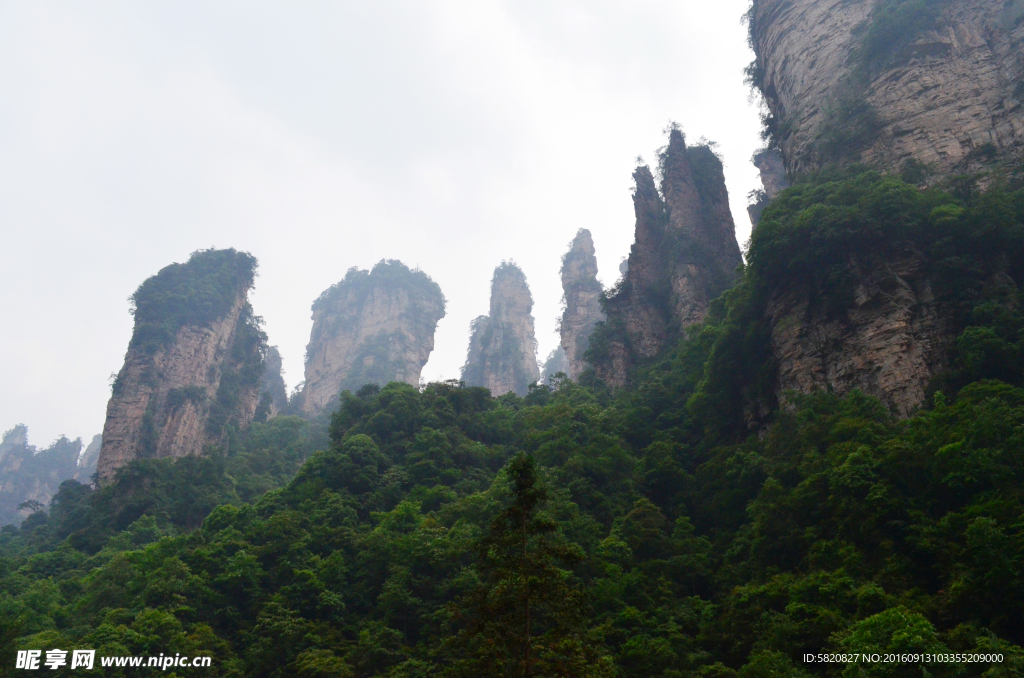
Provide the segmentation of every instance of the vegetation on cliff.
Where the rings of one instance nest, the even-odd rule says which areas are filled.
[[[313,441],[297,419],[280,418],[253,427],[218,458],[136,462],[98,493],[68,482],[50,509],[0,533],[0,638],[11,639],[4,648],[94,648],[108,654],[209,653],[218,658],[208,676],[342,676],[408,678],[481,675],[747,678],[829,676],[1000,676],[1024,672],[1024,559],[1024,322],[1015,284],[1024,270],[1024,191],[1006,188],[960,195],[921,190],[877,172],[852,170],[818,176],[783,193],[766,211],[751,243],[743,279],[715,303],[706,323],[637,371],[634,389],[616,392],[563,380],[499,398],[455,382],[416,387],[397,383],[343,393],[327,440]],[[810,285],[821,304],[849,304],[849,259],[879,256],[898,243],[921,249],[961,326],[951,373],[937,385],[930,407],[903,421],[863,393],[803,395],[782,411],[775,407],[763,303],[777,286]],[[804,664],[804,652],[1002,653],[1002,665],[966,664]]]
[[[130,347],[148,353],[152,353],[172,343],[179,329],[187,325],[207,326],[223,318],[238,300],[240,294],[252,286],[255,278],[256,260],[250,254],[232,249],[218,250],[211,249],[194,252],[185,264],[176,263],[163,268],[154,276],[143,282],[130,298],[135,319],[135,327]]]

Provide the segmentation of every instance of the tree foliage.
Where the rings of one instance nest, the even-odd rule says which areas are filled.
[[[397,382],[343,393],[324,439],[300,419],[280,417],[256,426],[212,458],[137,463],[99,492],[68,482],[48,511],[0,533],[0,650],[91,647],[108,654],[212,654],[217,660],[206,676],[332,676],[414,678],[478,675],[648,678],[877,675],[1016,676],[1024,666],[1024,502],[1024,406],[1020,306],[1014,285],[985,283],[1019,279],[1022,193],[998,189],[962,198],[912,187],[874,172],[822,176],[785,193],[765,211],[742,281],[717,301],[708,322],[656,362],[640,367],[634,388],[617,394],[564,379],[494,399],[486,390],[448,381],[419,389]],[[902,422],[865,394],[807,394],[782,411],[775,407],[763,303],[773,286],[804,285],[842,311],[848,258],[878,256],[899,240],[926,254],[937,291],[960,319],[951,367],[926,409]],[[1003,664],[805,665],[805,652],[997,652]],[[754,402],[766,410],[750,430]]]

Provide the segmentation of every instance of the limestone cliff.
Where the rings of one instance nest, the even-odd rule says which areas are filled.
[[[784,160],[780,152],[773,149],[765,149],[755,154],[752,159],[754,165],[758,168],[763,189],[753,193],[754,202],[748,206],[748,213],[753,229],[757,227],[762,213],[770,201],[790,185],[786,175]]]
[[[641,361],[656,356],[671,338],[680,336],[688,327],[704,320],[710,303],[735,281],[742,259],[735,233],[721,162],[707,144],[687,148],[682,132],[672,129],[667,147],[659,158],[662,180],[660,193],[648,166],[639,167],[634,173],[635,187],[633,198],[636,219],[635,238],[622,281],[609,295],[606,304],[607,320],[594,336],[591,353],[597,376],[614,388],[625,387],[630,371]]]
[[[101,481],[110,481],[118,469],[138,458],[179,457],[202,454],[208,446],[221,443],[229,426],[245,427],[254,419],[267,341],[246,297],[254,281],[256,261],[250,255],[232,250],[207,250],[194,253],[186,264],[172,264],[142,284],[132,297],[136,325],[123,367],[116,378],[108,406],[97,469]]]
[[[541,369],[542,382],[547,383],[551,383],[553,376],[559,373],[569,375],[569,364],[564,350],[560,345],[550,352]]]
[[[6,432],[0,445],[0,525],[18,523],[31,512],[33,508],[19,509],[26,502],[40,509],[46,507],[59,488],[61,483],[74,477],[82,445],[82,439],[72,441],[62,436],[47,449],[40,451],[28,444],[27,429],[24,425],[20,425]]]
[[[265,421],[272,418],[285,411],[288,406],[288,398],[287,391],[283,376],[283,361],[277,346],[273,346],[268,349],[265,361],[265,369],[259,386],[260,400],[255,417],[256,421]]]
[[[912,159],[938,176],[974,171],[1024,156],[1024,0],[965,0],[919,3],[891,0],[754,0],[750,15],[751,41],[757,56],[750,77],[763,93],[770,112],[769,126],[781,148],[789,172],[801,172],[829,162],[859,160],[887,169],[899,169]]]
[[[853,304],[841,312],[826,308],[804,288],[777,290],[768,301],[767,315],[771,325],[772,350],[778,365],[778,394],[780,402],[786,402],[787,392],[806,393],[821,389],[843,395],[856,388],[883,401],[897,416],[907,416],[924,404],[929,381],[947,367],[950,345],[956,335],[951,307],[937,300],[929,274],[929,263],[925,254],[908,246],[904,246],[871,262],[851,262],[850,269],[857,281]]]
[[[473,321],[467,359],[462,371],[462,379],[467,385],[486,387],[495,397],[512,391],[522,396],[526,395],[530,384],[539,381],[540,375],[536,354],[537,348],[532,312],[533,300],[524,274],[515,264],[504,262],[495,269],[491,285],[490,312],[488,316],[481,316]]]
[[[834,163],[862,162],[919,184],[934,183],[952,175],[982,171],[1002,172],[1024,159],[1024,0],[971,0],[920,2],[901,0],[754,0],[750,15],[751,41],[757,56],[749,74],[771,110],[765,122],[791,176]],[[896,415],[907,416],[924,403],[929,382],[947,368],[951,347],[960,330],[951,301],[935,296],[935,275],[942,262],[930,262],[928,247],[890,241],[867,258],[851,259],[843,275],[856,287],[852,302],[826,309],[814,293],[798,286],[776,287],[768,300],[767,311],[780,401],[785,402],[787,392],[832,391],[842,395],[856,388],[884,401]],[[766,199],[774,177],[786,175],[768,157],[754,159],[762,171]],[[758,217],[767,199],[752,207]]]
[[[565,361],[565,374],[576,380],[587,366],[584,356],[589,347],[590,336],[598,322],[605,321],[605,316],[601,306],[602,287],[597,278],[598,271],[594,245],[590,231],[580,228],[562,261],[561,278],[563,293],[564,310],[559,325],[561,344]]]
[[[98,434],[93,437],[90,443],[78,458],[77,467],[74,475],[74,479],[83,484],[91,484],[93,481],[93,477],[97,470],[98,459],[102,445],[102,435]]]
[[[305,363],[305,385],[300,397],[303,411],[311,416],[333,406],[342,390],[356,390],[369,383],[384,385],[394,380],[418,386],[421,372],[434,346],[434,334],[438,321],[445,316],[445,300],[440,287],[423,272],[410,270],[398,260],[380,261],[371,271],[350,269],[343,280],[323,293],[313,304],[313,325]]]

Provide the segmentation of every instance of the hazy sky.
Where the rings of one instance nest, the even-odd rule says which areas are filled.
[[[119,371],[132,327],[127,298],[144,279],[199,248],[232,247],[253,253],[261,263],[252,302],[283,357],[289,389],[302,379],[312,300],[353,266],[368,268],[384,257],[418,266],[439,283],[449,301],[425,378],[456,378],[465,359],[470,319],[487,312],[490,273],[505,258],[523,267],[533,293],[541,361],[557,344],[556,319],[560,313],[559,260],[579,227],[593,231],[603,282],[611,285],[634,237],[630,177],[638,154],[653,161],[669,120],[679,121],[691,141],[706,136],[720,143],[740,243],[749,237],[745,195],[760,185],[749,159],[758,144],[757,108],[749,102],[741,70],[751,60],[741,19],[749,0],[420,0],[59,2],[0,2],[0,431],[25,422],[32,442],[42,447],[61,434],[88,438],[102,429],[111,373]]]

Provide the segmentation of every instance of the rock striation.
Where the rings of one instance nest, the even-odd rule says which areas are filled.
[[[467,385],[487,388],[496,397],[512,391],[525,397],[530,385],[540,380],[540,372],[536,356],[537,348],[532,311],[533,301],[524,273],[514,263],[504,262],[496,268],[492,279],[489,315],[476,318],[471,325],[471,336],[466,362],[462,370],[462,379]]]
[[[1024,0],[966,0],[920,3],[904,16],[914,19],[904,27],[892,24],[899,18],[882,13],[888,3],[871,0],[754,0],[750,15],[751,41],[757,56],[751,78],[764,95],[789,172],[804,172],[831,161],[861,160],[884,169],[900,169],[909,159],[923,164],[939,176],[975,171],[1024,154]]]
[[[777,389],[780,403],[785,403],[789,392],[804,393],[823,389],[843,396],[856,388],[883,401],[893,413],[905,418],[925,403],[930,380],[947,368],[950,345],[956,335],[951,309],[937,300],[928,273],[928,262],[925,254],[905,246],[900,251],[863,266],[851,261],[851,271],[858,281],[852,306],[840,313],[822,307],[806,289],[776,291],[769,300],[766,313],[771,326],[772,350],[778,365]]]
[[[36,508],[41,509],[47,506],[60,487],[61,483],[74,477],[82,447],[82,439],[70,440],[63,435],[47,449],[40,451],[34,446],[28,444],[27,427],[18,425],[4,434],[0,447],[0,525],[17,524]],[[26,503],[35,508],[20,508]]]
[[[735,282],[742,259],[729,206],[722,165],[709,145],[686,146],[684,135],[677,129],[671,130],[668,145],[660,157],[662,179],[660,192],[649,167],[641,165],[634,173],[635,238],[622,281],[606,300],[607,320],[594,336],[592,356],[596,375],[613,388],[625,387],[632,369],[641,361],[656,356],[672,338],[680,337],[687,328],[704,320],[711,302]]]
[[[592,236],[589,230],[580,228],[562,261],[561,274],[564,308],[559,327],[561,348],[564,354],[565,372],[571,379],[576,379],[589,366],[584,357],[589,347],[590,337],[597,324],[605,320],[605,315],[601,307],[603,288],[597,278],[598,268]]]
[[[324,292],[313,304],[313,325],[306,355],[304,388],[299,395],[302,410],[308,415],[315,415],[334,405],[343,390],[357,391],[366,384],[384,385],[395,380],[418,386],[421,372],[434,346],[434,335],[438,321],[445,316],[445,299],[439,286],[422,271],[411,270],[398,260],[381,260],[371,271],[350,269],[344,279]]]
[[[132,297],[135,327],[123,366],[115,380],[108,405],[97,469],[101,483],[111,481],[118,469],[136,459],[201,455],[209,446],[221,444],[229,427],[246,427],[252,420],[257,406],[259,382],[263,372],[266,339],[248,301],[248,292],[254,282],[256,262],[252,256],[231,249],[196,251],[185,264],[172,264],[142,284]]]

